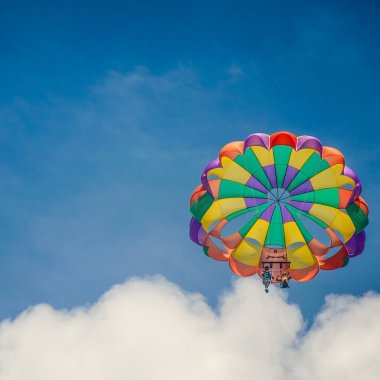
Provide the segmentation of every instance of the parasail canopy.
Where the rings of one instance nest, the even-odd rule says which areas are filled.
[[[271,135],[256,133],[249,136],[243,141],[229,143],[220,150],[219,157],[207,165],[201,176],[201,184],[193,192],[190,201],[192,217],[190,224],[190,237],[196,243],[202,246],[205,254],[217,260],[228,261],[231,269],[239,276],[261,275],[263,263],[271,262],[271,257],[283,257],[286,269],[295,281],[307,281],[313,278],[320,269],[333,270],[347,265],[349,259],[363,252],[365,239],[364,227],[368,224],[368,207],[361,195],[361,184],[355,173],[345,165],[345,159],[337,149],[323,146],[319,140],[310,136],[296,136],[287,132],[279,132]]]

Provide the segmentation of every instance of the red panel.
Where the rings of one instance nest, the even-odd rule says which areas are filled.
[[[278,145],[287,145],[292,147],[296,149],[297,140],[296,136],[288,132],[278,132],[276,133],[271,135],[270,140],[270,147],[272,147]]]
[[[320,262],[320,268],[324,270],[333,270],[344,266],[345,264],[344,258],[346,258],[348,253],[347,254],[347,250],[343,245],[342,248],[333,256],[327,259]]]

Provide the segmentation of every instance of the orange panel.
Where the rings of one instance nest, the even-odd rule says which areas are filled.
[[[240,244],[243,239],[240,234],[239,232],[235,232],[235,233],[228,237],[221,239],[227,250],[231,251],[233,250]]]
[[[297,138],[297,137],[291,133],[285,132],[278,132],[273,134],[272,134],[270,138],[270,146],[271,148],[276,145],[287,145],[292,147],[296,150]]]
[[[207,236],[204,241],[205,246],[209,247],[207,252],[208,256],[216,260],[221,261],[228,261],[228,259],[226,256],[225,252],[223,252],[220,248],[216,246],[212,240]]]
[[[329,247],[326,246],[318,241],[317,239],[313,238],[308,244],[308,246],[312,252],[315,256],[323,256],[328,252],[329,248]]]
[[[329,236],[331,241],[330,246],[331,247],[336,247],[342,244],[342,243],[337,234],[330,228],[326,228],[325,230],[326,232]]]
[[[317,274],[319,270],[319,268],[318,264],[314,264],[316,265],[307,268],[299,269],[290,269],[289,272],[292,277],[292,279],[298,282],[305,282],[310,280],[314,278]]]
[[[218,199],[219,195],[220,181],[220,179],[217,179],[213,180],[209,180],[209,184],[212,194],[214,198],[214,199]]]
[[[323,147],[322,154],[322,158],[323,158],[332,166],[337,164],[341,164],[345,165],[345,161],[344,157],[340,151],[334,148],[330,147]]]
[[[200,186],[196,187],[191,196],[190,201],[190,206],[198,199],[205,194],[207,190],[202,186],[204,185],[198,185]]]
[[[237,142],[232,142],[226,145],[220,150],[219,155],[219,157],[220,161],[222,157],[227,157],[231,159],[232,160],[234,160],[237,155],[242,154],[244,153],[243,149],[244,145],[243,141],[235,141]]]
[[[221,232],[223,228],[229,221],[226,219],[222,219],[212,230],[210,233],[210,235],[214,237],[219,238],[221,237]]]
[[[356,204],[362,209],[364,213],[368,216],[369,212],[369,209],[367,204],[361,196],[358,196],[360,197],[356,200],[355,201]]]
[[[339,208],[342,209],[346,208],[351,197],[353,192],[352,190],[338,188],[339,194]]]
[[[251,266],[241,263],[237,261],[232,257],[230,257],[229,264],[231,269],[235,274],[239,276],[246,277],[251,276],[257,273],[258,269],[258,267]]]

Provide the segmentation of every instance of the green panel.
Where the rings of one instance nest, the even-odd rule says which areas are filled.
[[[286,173],[287,167],[292,150],[292,147],[288,146],[280,145],[279,146],[275,146],[273,149],[274,156],[274,160],[276,172],[277,186],[281,188]]]
[[[300,171],[299,171],[295,177],[286,189],[289,192],[293,190],[300,185],[305,182],[309,180],[309,179],[305,174]]]
[[[322,189],[310,192],[292,196],[290,198],[291,200],[312,203],[316,203],[333,207],[338,209],[339,203],[339,192],[338,188],[328,188],[326,189]]]
[[[239,217],[239,216],[249,212],[252,212],[253,208],[246,208],[248,209],[244,209],[231,214],[228,216],[224,218],[229,221],[230,221],[237,217]]]
[[[283,221],[282,219],[282,215],[280,207],[277,205],[276,204],[274,211],[272,215],[271,222],[272,223],[281,223],[281,225]]]
[[[265,203],[256,207],[255,206],[256,211],[257,212],[253,215],[251,220],[244,226],[239,230],[240,235],[243,237],[245,237],[245,236],[253,226],[262,214],[270,205],[269,203]],[[250,208],[246,210],[250,210],[253,208]]]
[[[330,167],[327,161],[321,158],[318,153],[313,153],[305,163],[298,174],[296,176],[286,190],[290,191],[294,189],[298,186],[322,171]]]
[[[190,210],[195,219],[200,222],[203,216],[207,211],[211,205],[213,203],[214,199],[207,191],[203,196],[198,199],[191,207]]]
[[[258,198],[267,199],[268,197],[268,195],[258,190],[251,188],[247,186],[245,188],[244,197],[247,198]]]
[[[239,197],[243,198],[244,196],[245,189],[245,185],[235,182],[227,180],[222,180],[220,181],[219,194],[219,199],[226,198],[230,198]]]
[[[358,233],[362,231],[368,224],[368,218],[364,211],[357,205],[357,204],[353,203],[347,207],[346,210],[347,213],[350,217],[356,229],[356,233]]]
[[[290,200],[304,202],[310,203],[314,203],[315,199],[315,192],[313,191],[311,192],[309,192],[296,195],[289,197]]]
[[[203,251],[205,255],[209,256],[208,253],[209,247],[205,246],[203,246]]]
[[[298,209],[290,204],[286,205],[286,206],[292,214],[293,216],[295,211],[295,213],[296,213],[304,216],[310,219],[316,223],[324,229],[329,227],[328,225],[319,219],[314,216],[303,211]],[[292,211],[293,209],[294,211],[293,213]]]
[[[228,198],[234,198],[238,197],[242,198],[247,197],[262,198],[266,199],[268,195],[264,193],[252,188],[242,184],[233,181],[227,180],[221,180],[219,190],[219,199]]]
[[[314,192],[315,196],[315,203],[316,203],[329,206],[336,208],[340,207],[339,206],[339,192],[338,188],[328,188],[324,189],[321,189]]]
[[[320,226],[325,229],[329,227],[328,225],[321,220],[310,214],[299,210],[299,213],[310,219],[316,223]]]
[[[310,157],[305,163],[301,169],[302,172],[309,178],[311,178],[318,173],[330,167],[326,161],[321,159],[320,155],[317,153],[313,153]]]
[[[281,188],[283,184],[283,181],[285,177],[288,165],[276,165],[275,168],[276,174],[277,186]]]
[[[233,161],[237,163],[240,166],[249,172],[250,172],[249,167],[248,168],[246,157],[246,152],[244,155],[240,154],[235,157]]]
[[[273,147],[274,159],[274,163],[277,164],[283,164],[287,165],[293,148],[289,146],[285,145],[278,145]]]
[[[331,166],[328,161],[322,158],[321,159],[321,160],[318,167],[318,171],[317,173],[321,172],[331,167]]]
[[[266,174],[257,158],[251,149],[247,149],[244,154],[248,172],[252,174],[254,178],[255,178],[264,186],[268,189],[271,189],[272,187],[269,180],[266,175]]]
[[[344,259],[343,257],[344,265],[341,267],[343,267],[347,266],[349,262],[349,258],[345,257]]]
[[[297,214],[297,209],[290,205],[285,205],[285,206],[291,214],[294,220],[301,232],[301,233],[308,244],[313,238],[313,237],[303,224],[299,218]]]
[[[285,239],[281,213],[280,208],[279,206],[276,206],[273,213],[269,227],[265,242],[265,246],[280,246],[285,247]]]

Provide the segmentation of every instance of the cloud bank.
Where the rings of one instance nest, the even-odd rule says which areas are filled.
[[[276,379],[286,378],[299,379],[377,379],[380,368],[377,346],[380,336],[380,295],[368,294],[360,298],[330,295],[312,327],[307,331],[298,306],[289,304],[283,293],[273,288],[267,296],[256,279],[236,280],[231,290],[221,296],[218,310],[212,309],[200,294],[188,293],[161,277],[147,279],[135,278],[122,285],[115,286],[93,305],[77,307],[71,310],[56,310],[48,305],[37,305],[25,311],[14,320],[4,320],[0,326],[0,380],[56,380],[79,379],[83,380],[126,379],[188,380],[199,379],[215,380]]]

